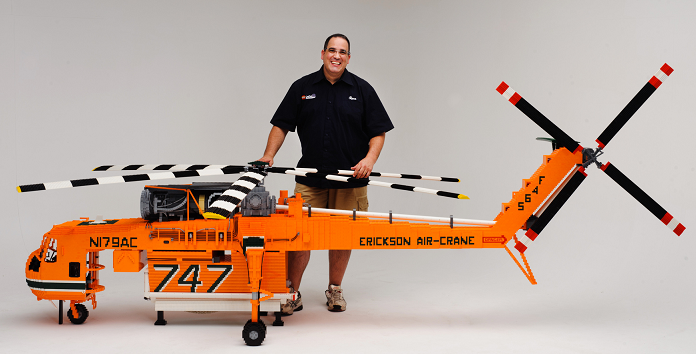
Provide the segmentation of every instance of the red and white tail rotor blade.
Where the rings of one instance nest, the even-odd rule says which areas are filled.
[[[579,167],[570,177],[557,193],[555,197],[548,205],[538,218],[514,246],[521,253],[525,252],[529,243],[535,240],[570,197],[577,189],[587,176],[583,167]]]
[[[612,164],[608,162],[600,168],[604,172],[646,208],[679,237],[684,232],[685,226],[679,222],[669,213],[618,169]]]
[[[516,107],[556,140],[558,146],[567,148],[571,152],[581,151],[582,147],[573,139],[535,108],[518,93],[503,81],[496,90],[511,103]]]
[[[633,98],[599,136],[596,141],[599,145],[599,147],[603,149],[636,112],[660,86],[673,71],[673,70],[668,64],[664,64],[658,71]]]

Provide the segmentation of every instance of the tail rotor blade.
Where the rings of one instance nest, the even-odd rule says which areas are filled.
[[[496,90],[522,112],[556,140],[560,146],[566,148],[573,153],[583,149],[580,145],[534,107],[503,81]]]
[[[680,223],[654,200],[611,163],[607,163],[600,168],[604,172],[646,208],[676,234],[681,235],[686,228]]]
[[[579,167],[562,188],[548,206],[539,217],[527,231],[525,235],[528,240],[534,241],[547,225],[550,221],[567,201],[570,197],[577,189],[587,176],[583,167]],[[527,248],[524,244],[525,239],[523,242],[519,242],[514,246],[519,252],[524,252]]]
[[[602,150],[636,112],[656,90],[673,71],[673,70],[668,64],[664,64],[652,78],[645,85],[624,108],[602,133],[596,140]]]
[[[239,204],[248,194],[254,187],[260,183],[267,174],[265,171],[258,171],[256,172],[248,172],[242,175],[238,180],[233,183],[231,187],[227,190],[215,201],[204,215],[206,218],[219,219],[223,219],[228,218]]]

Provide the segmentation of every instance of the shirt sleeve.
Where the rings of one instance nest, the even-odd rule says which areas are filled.
[[[297,126],[297,120],[299,109],[299,105],[301,98],[299,94],[299,80],[292,84],[272,118],[270,122],[274,126],[294,132]]]
[[[376,136],[389,131],[393,129],[394,127],[383,105],[376,92],[368,83],[364,93],[365,107],[365,116],[364,129],[370,139]]]

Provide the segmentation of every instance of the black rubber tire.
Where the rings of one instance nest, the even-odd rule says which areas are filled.
[[[264,341],[266,332],[266,328],[265,324],[261,321],[257,322],[253,322],[250,320],[248,320],[244,327],[242,333],[242,337],[247,345],[252,346],[259,346]]]
[[[76,318],[73,316],[72,309],[69,308],[67,312],[67,316],[71,323],[76,324],[83,324],[89,316],[89,312],[86,307],[82,304],[75,304],[75,309],[76,309],[78,313],[78,317]]]

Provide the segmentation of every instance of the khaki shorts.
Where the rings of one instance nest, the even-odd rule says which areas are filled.
[[[313,207],[346,210],[367,211],[369,205],[367,195],[367,186],[355,188],[337,189],[331,189],[312,187],[297,183],[293,193],[300,193],[303,199]]]

